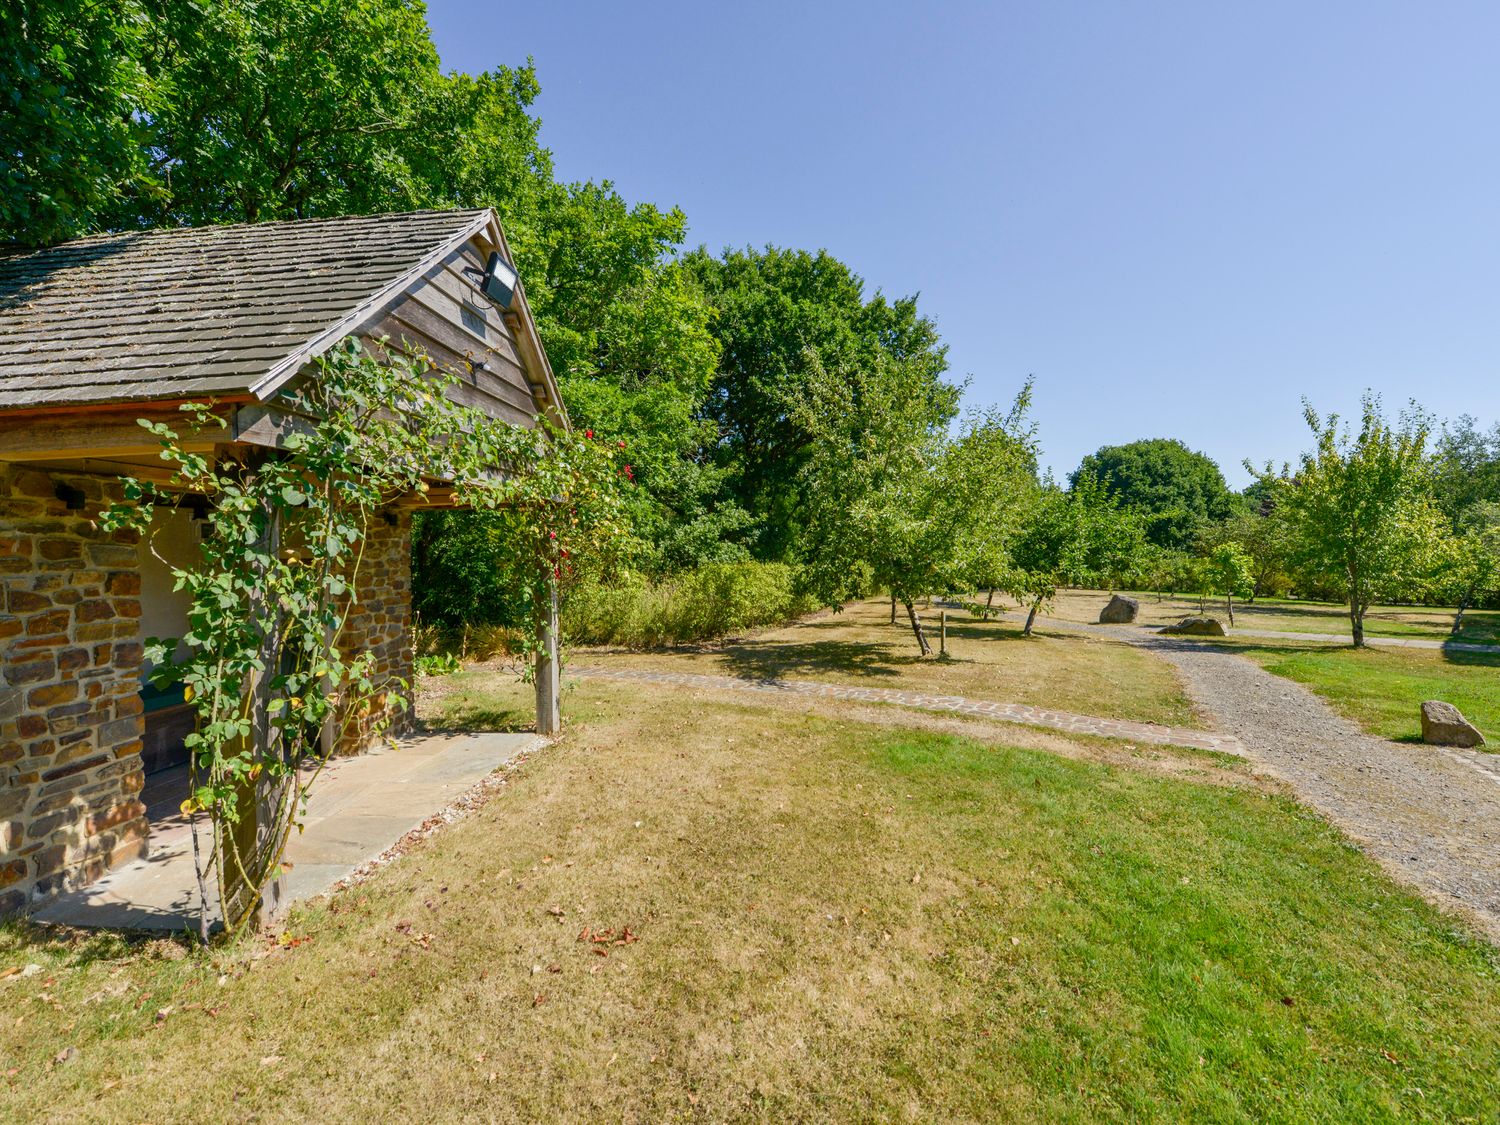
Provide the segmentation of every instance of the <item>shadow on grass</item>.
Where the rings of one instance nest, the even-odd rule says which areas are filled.
[[[28,956],[57,957],[62,964],[53,967],[81,968],[97,963],[114,962],[146,952],[165,960],[178,960],[198,947],[191,934],[127,930],[82,928],[70,926],[43,926],[22,917],[0,922],[0,956],[22,953]]]
[[[910,655],[897,655],[885,644],[824,640],[807,643],[788,643],[728,646],[717,651],[716,655],[734,675],[747,679],[776,680],[812,672],[833,671],[874,678],[898,677],[903,669],[922,663],[913,639]]]
[[[426,735],[465,733],[533,733],[536,728],[535,716],[529,710],[461,702],[445,708],[442,714],[419,721],[419,734]]]
[[[1442,650],[1445,661],[1456,665],[1480,667],[1500,668],[1500,652],[1492,653],[1475,652],[1452,648],[1451,642],[1445,644]]]

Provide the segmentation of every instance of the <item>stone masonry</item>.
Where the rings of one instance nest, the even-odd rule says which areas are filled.
[[[138,623],[141,612],[137,534],[102,532],[93,522],[104,506],[120,498],[117,479],[0,466],[0,914],[9,914],[57,890],[79,886],[144,851],[148,824],[138,795],[143,784],[140,754],[143,723],[139,681],[143,652]]]
[[[367,529],[360,569],[353,584],[356,603],[351,609],[340,640],[342,649],[351,656],[367,650],[375,655],[375,679],[390,684],[382,699],[400,695],[407,702],[404,712],[392,704],[340,722],[341,737],[336,742],[335,753],[356,753],[368,746],[381,709],[392,716],[392,725],[384,732],[386,736],[402,736],[414,729],[411,688],[415,672],[411,630],[411,515],[407,511],[378,512]]]

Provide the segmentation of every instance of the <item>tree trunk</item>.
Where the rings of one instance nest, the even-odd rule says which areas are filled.
[[[1232,627],[1234,623],[1233,596],[1231,592],[1226,595],[1226,603],[1229,623]]]
[[[995,593],[995,589],[991,587],[988,592],[988,595],[984,611],[984,620],[988,620],[991,614],[992,605]]]
[[[1364,609],[1351,602],[1350,612],[1353,646],[1358,647],[1365,647],[1364,631],[1363,626]]]
[[[897,622],[897,597],[893,590],[890,599],[890,624],[894,626]]]
[[[917,641],[922,657],[931,655],[931,649],[914,605],[913,601],[905,601],[904,603],[914,635]]]
[[[1031,636],[1035,619],[1044,598],[1038,597],[1032,604],[1030,608],[1023,632],[1023,636]]]
[[[1461,631],[1463,619],[1467,610],[1472,604],[1475,594],[1475,584],[1470,584],[1459,604],[1450,635],[1457,636]]]

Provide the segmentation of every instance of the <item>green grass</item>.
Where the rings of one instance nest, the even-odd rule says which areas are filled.
[[[1451,703],[1487,735],[1492,750],[1500,740],[1500,654],[1371,647],[1360,651],[1349,646],[1245,644],[1235,646],[1273,673],[1303,683],[1371,733],[1392,739],[1420,740],[1420,703],[1434,698]]]
[[[690,693],[590,682],[572,696],[570,734],[517,773],[499,796],[352,891],[292,918],[293,948],[257,944],[169,963],[120,947],[44,939],[16,926],[0,933],[0,968],[38,962],[43,972],[1,984],[18,1022],[0,1021],[0,1048],[8,1060],[0,1118],[126,1120],[352,1119],[617,1120],[1493,1121],[1500,1054],[1500,961],[1494,949],[1395,884],[1316,816],[1240,774],[1205,785],[964,737],[850,722],[765,703],[721,704]],[[524,687],[432,704],[508,714]],[[598,956],[579,930],[626,927],[640,939]]]

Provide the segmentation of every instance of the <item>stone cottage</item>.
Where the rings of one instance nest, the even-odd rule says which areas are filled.
[[[487,208],[127,233],[94,237],[0,259],[0,913],[13,913],[57,891],[80,886],[149,848],[149,828],[139,796],[147,773],[180,763],[193,716],[180,696],[144,688],[143,640],[183,633],[186,609],[165,565],[130,534],[100,532],[94,517],[120,494],[120,477],[164,478],[171,472],[139,419],[174,419],[182,402],[212,401],[229,424],[194,440],[208,454],[238,445],[276,447],[289,425],[276,404],[321,352],[349,335],[415,347],[461,378],[452,394],[498,419],[529,426],[540,414],[567,424],[561,401],[497,219]],[[377,653],[383,672],[410,680],[410,509],[396,508],[372,529],[346,641]],[[204,510],[189,502],[153,516],[155,550],[173,564],[194,562]]]

